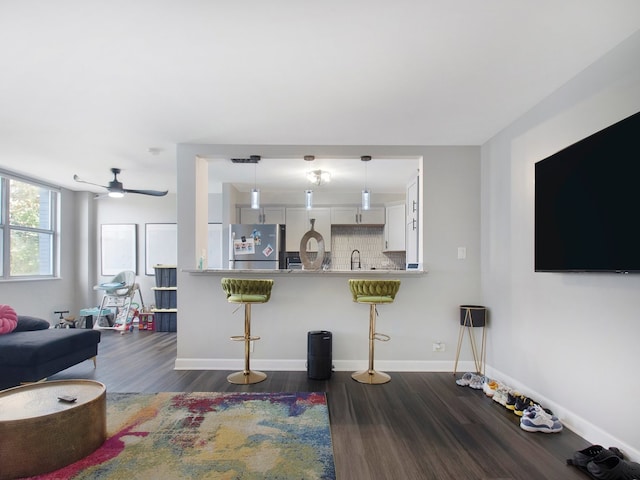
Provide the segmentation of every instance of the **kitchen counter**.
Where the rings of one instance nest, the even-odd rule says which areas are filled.
[[[398,276],[419,276],[427,273],[426,271],[414,270],[385,270],[381,269],[367,270],[362,269],[358,270],[311,270],[291,269],[269,270],[245,269],[229,270],[231,269],[206,269],[202,270],[196,269],[182,269],[182,271],[190,274],[205,275],[235,275],[248,276],[265,275],[272,276],[276,275],[317,276],[329,276],[352,277],[389,275]]]

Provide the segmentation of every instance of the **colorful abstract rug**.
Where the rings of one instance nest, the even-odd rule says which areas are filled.
[[[247,479],[335,479],[335,470],[325,393],[200,393],[123,394],[107,393],[107,425],[108,439],[99,449],[84,459],[54,472],[32,478],[45,479],[127,479]]]

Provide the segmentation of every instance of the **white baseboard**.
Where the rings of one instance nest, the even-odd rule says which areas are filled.
[[[380,371],[393,372],[453,372],[454,361],[387,361],[381,360],[375,362],[375,368]],[[176,358],[175,365],[175,370],[235,370],[242,369],[244,365],[244,359],[213,359],[191,358]],[[307,360],[257,359],[251,358],[251,367],[258,370],[275,371],[307,371]],[[355,371],[367,368],[369,360],[333,360],[334,371]],[[457,370],[460,375],[474,368],[474,361],[459,361]]]

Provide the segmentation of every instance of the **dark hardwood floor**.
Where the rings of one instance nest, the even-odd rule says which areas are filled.
[[[349,372],[335,372],[328,381],[309,380],[305,372],[269,372],[265,382],[248,386],[231,385],[226,380],[227,371],[173,371],[176,352],[176,333],[138,331],[125,335],[103,330],[96,369],[89,360],[57,374],[49,379],[88,378],[104,382],[110,392],[213,391],[251,391],[270,392],[327,391],[337,477],[341,480],[376,479],[404,480],[417,479],[569,479],[584,480],[589,477],[564,463],[574,451],[589,446],[588,442],[567,429],[557,434],[528,433],[519,428],[519,417],[482,394],[481,390],[457,386],[451,373],[391,373],[392,382],[382,385],[363,385],[352,380]]]

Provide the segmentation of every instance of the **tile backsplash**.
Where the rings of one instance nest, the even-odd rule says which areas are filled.
[[[384,226],[332,226],[331,235],[331,270],[351,270],[352,251],[359,250],[360,268],[368,270],[372,268],[390,270],[405,270],[405,252],[383,252],[384,240]],[[353,269],[357,268],[357,261],[358,253],[353,256],[356,263]]]

